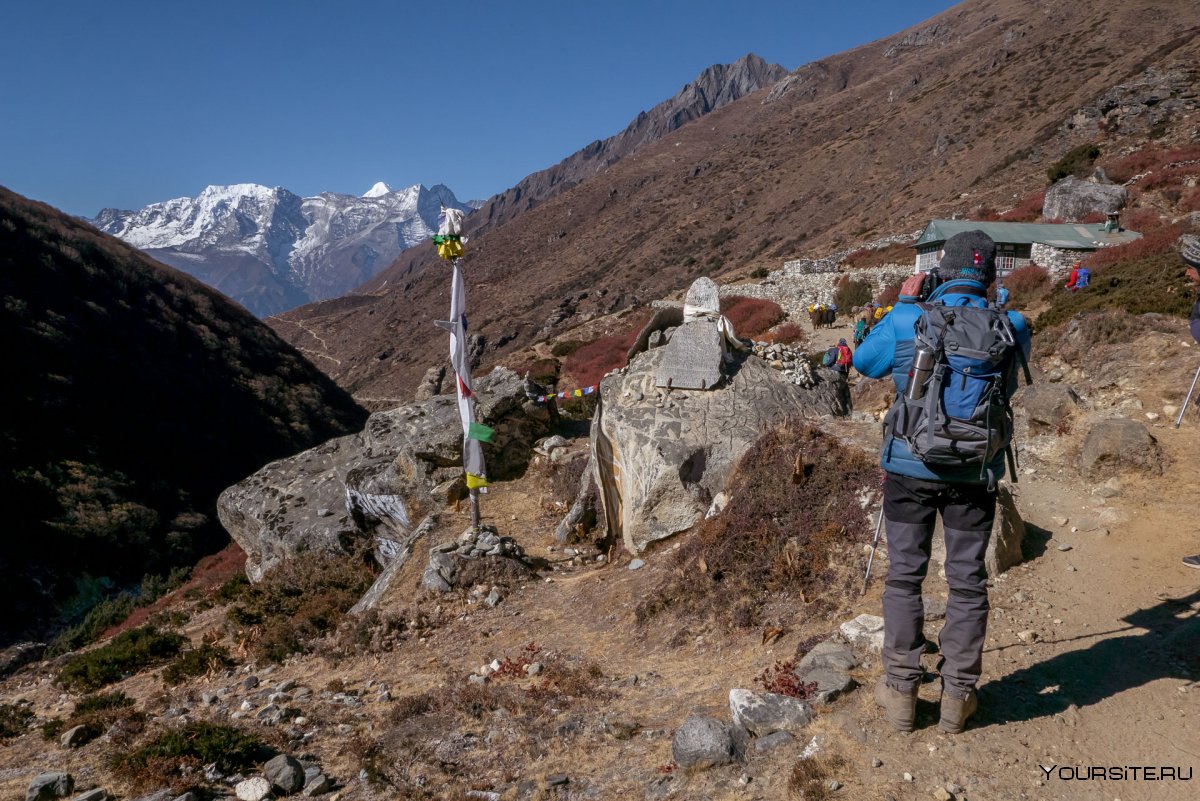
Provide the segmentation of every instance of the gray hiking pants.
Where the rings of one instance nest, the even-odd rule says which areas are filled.
[[[938,639],[943,660],[941,673],[945,693],[962,699],[976,686],[982,670],[982,652],[989,610],[984,559],[995,513],[996,494],[984,485],[931,482],[888,473],[884,487],[884,514],[886,519],[889,566],[883,597],[885,626],[883,656],[887,684],[902,692],[912,692],[921,680],[922,670],[919,659],[926,645],[921,587],[927,573],[936,515],[941,512],[946,546],[945,572],[949,589],[945,624]]]

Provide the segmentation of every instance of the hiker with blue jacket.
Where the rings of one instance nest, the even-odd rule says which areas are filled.
[[[853,366],[871,379],[892,375],[898,393],[886,419],[881,464],[886,473],[883,510],[886,525],[889,565],[883,596],[885,627],[883,658],[885,674],[875,689],[875,699],[894,728],[911,732],[922,671],[919,659],[926,645],[921,587],[926,575],[936,517],[942,515],[946,549],[945,571],[949,589],[945,624],[940,635],[942,692],[939,727],[949,733],[960,733],[978,705],[976,686],[982,671],[982,653],[989,609],[984,558],[996,509],[996,482],[1005,475],[1006,457],[1011,461],[1012,416],[1008,401],[1028,360],[1032,335],[1021,314],[989,308],[987,294],[995,276],[995,242],[980,230],[958,233],[947,241],[936,273],[942,281],[921,304],[919,296],[902,294],[893,311],[877,323],[854,354]]]

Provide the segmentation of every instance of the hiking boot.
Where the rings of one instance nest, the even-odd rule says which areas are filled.
[[[914,723],[917,696],[915,687],[911,693],[904,693],[887,685],[885,679],[881,678],[876,685],[874,692],[874,700],[884,711],[885,716],[892,727],[901,732],[912,732]]]
[[[978,709],[978,698],[976,693],[973,689],[965,698],[955,698],[943,692],[940,704],[940,714],[939,727],[944,733],[957,734],[963,732],[967,721]]]
[[[1193,555],[1191,556],[1184,557],[1182,561],[1184,565],[1194,568],[1200,568],[1200,555]]]

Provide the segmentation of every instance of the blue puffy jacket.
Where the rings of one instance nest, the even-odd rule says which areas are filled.
[[[853,363],[856,370],[870,378],[882,378],[890,372],[899,394],[905,391],[914,351],[914,325],[922,313],[913,296],[901,296],[893,310],[877,323],[854,354]],[[889,436],[883,443],[881,465],[886,472],[925,480],[960,483],[986,483],[977,467],[932,469],[913,455],[905,441]],[[987,305],[985,288],[979,281],[955,280],[942,284],[927,300],[931,303],[942,303],[949,306],[970,305],[981,308]],[[1030,353],[1031,334],[1023,316],[1010,310],[1007,314],[1013,325],[1018,341],[1027,359]],[[1004,457],[1001,453],[989,468],[996,480],[1005,473]],[[1014,371],[1009,388],[1010,395],[1017,389],[1017,371]]]

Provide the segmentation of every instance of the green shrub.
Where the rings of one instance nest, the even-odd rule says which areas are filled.
[[[1051,184],[1071,175],[1079,177],[1085,177],[1100,154],[1100,149],[1095,145],[1090,143],[1077,146],[1070,150],[1046,171]]]
[[[228,604],[238,600],[247,589],[251,586],[248,577],[243,573],[237,573],[222,585],[216,592],[214,596],[217,601],[223,604]]]
[[[1093,269],[1088,287],[1073,293],[1056,284],[1051,292],[1049,308],[1036,319],[1036,328],[1042,330],[1062,323],[1082,312],[1121,311],[1132,315],[1159,313],[1186,318],[1194,298],[1194,292],[1184,273],[1185,266],[1174,251],[1163,252],[1128,261],[1115,261]],[[1143,239],[1128,246],[1138,252]],[[1097,253],[1097,257],[1111,258],[1115,254]]]
[[[181,728],[164,732],[137,749],[114,755],[111,767],[117,775],[139,788],[169,786],[177,788],[186,775],[201,766],[215,763],[218,770],[225,773],[249,770],[271,755],[272,751],[256,735],[234,728],[201,721],[187,724]]]
[[[179,634],[160,631],[151,625],[121,633],[104,646],[78,654],[70,658],[58,675],[59,682],[70,691],[88,691],[97,689],[120,680],[125,676],[165,662],[177,653],[187,640]]]
[[[201,676],[219,668],[230,667],[233,663],[224,647],[203,644],[198,648],[186,650],[177,656],[163,671],[163,680],[169,685],[177,685],[190,678]]]
[[[237,602],[226,611],[230,623],[237,627],[258,629],[258,637],[251,643],[257,657],[278,663],[292,654],[307,651],[311,641],[333,630],[347,611],[371,585],[375,577],[362,561],[354,558],[310,554],[303,560],[289,561],[266,576],[263,581],[245,588]]]
[[[80,716],[97,712],[126,708],[134,705],[135,701],[123,692],[118,691],[111,693],[104,693],[85,696],[75,703],[73,716]]]
[[[17,737],[25,733],[34,716],[27,704],[0,704],[0,740]]]

